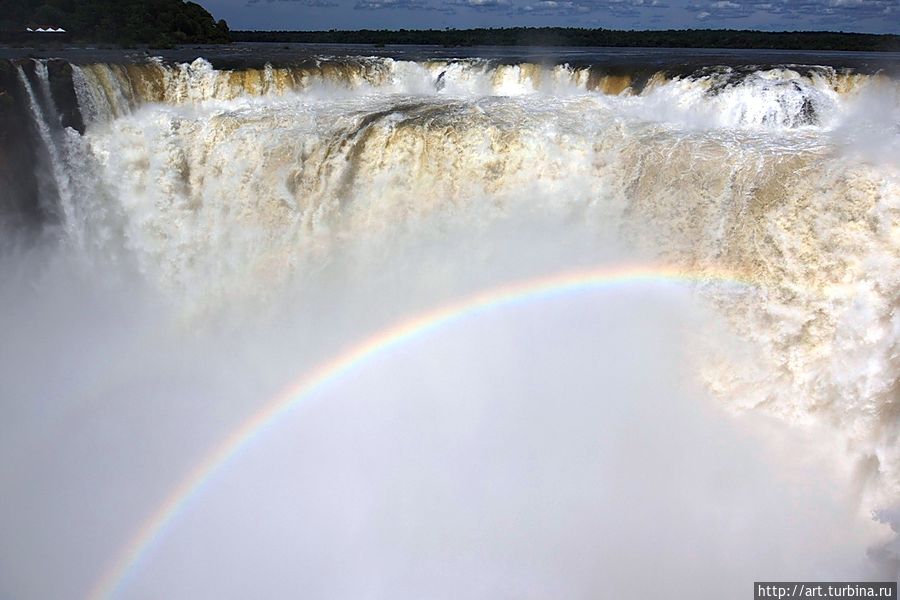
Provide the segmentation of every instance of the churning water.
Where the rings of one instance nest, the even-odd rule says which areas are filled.
[[[791,64],[609,69],[600,64],[321,55],[257,68],[207,62],[6,60],[0,272],[0,596],[12,598],[444,598],[749,597],[753,580],[895,579],[899,571],[894,530],[900,522],[900,160],[900,82],[883,71]]]

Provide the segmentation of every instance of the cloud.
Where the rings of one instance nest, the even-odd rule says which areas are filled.
[[[337,3],[330,0],[247,0],[247,6],[251,6],[264,3],[269,4],[277,2],[290,3],[294,5],[319,8],[326,7],[335,7],[339,6]]]
[[[452,9],[441,7],[432,6],[424,0],[358,0],[353,7],[354,10],[403,10],[426,11],[436,11],[451,14],[453,13]]]
[[[900,0],[682,0],[674,2],[670,0],[354,0],[353,9],[360,11],[406,11],[464,15],[483,14],[507,15],[513,17],[564,19],[577,26],[608,26],[618,20],[639,25],[672,23],[679,12],[679,20],[686,14],[710,27],[757,28],[761,26],[768,27],[777,22],[794,27],[801,24],[804,29],[858,29],[860,22],[891,22],[900,12]],[[247,6],[260,7],[277,4],[314,8],[333,8],[339,6],[337,0],[246,0]]]
[[[393,9],[414,9],[423,7],[425,3],[418,0],[359,0],[354,6],[354,10],[370,10]]]
[[[715,0],[699,3],[692,3],[687,5],[686,10],[695,12],[698,20],[704,21],[712,19],[738,19],[747,17],[755,11],[754,3],[747,2],[741,3],[730,0]]]
[[[507,11],[512,8],[512,4],[511,0],[445,0],[444,5],[448,7],[459,7],[471,9],[481,12],[500,11]]]
[[[897,13],[898,0],[755,0],[740,2],[732,0],[711,0],[703,2],[694,2],[687,5],[686,10],[696,13],[697,20],[743,19],[755,14],[766,15],[792,19],[803,17],[814,23],[836,22],[851,23],[861,19],[869,19]]]
[[[646,14],[646,9],[659,9],[668,8],[668,4],[660,0],[605,0],[601,2],[593,2],[597,9],[605,11],[619,17],[637,17]]]
[[[557,16],[574,16],[594,12],[608,12],[618,17],[649,17],[648,12],[644,9],[659,9],[668,8],[668,4],[660,0],[539,0],[516,8],[513,14],[526,15]]]
[[[590,12],[595,9],[585,4],[568,0],[541,0],[515,8],[514,13],[519,15],[552,16],[564,16],[584,14]]]
[[[827,0],[824,14],[838,14],[863,16],[863,18],[875,17],[897,13],[900,8],[900,3],[896,0]]]

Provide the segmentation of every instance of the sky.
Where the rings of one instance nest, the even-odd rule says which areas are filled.
[[[527,26],[603,27],[613,29],[719,28],[773,30],[821,30],[884,33],[900,33],[900,0],[198,0],[218,18],[225,18],[233,29],[289,30],[457,28]]]

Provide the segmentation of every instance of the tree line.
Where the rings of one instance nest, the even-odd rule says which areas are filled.
[[[313,31],[232,31],[232,41],[253,42],[368,44],[380,45],[405,44],[455,46],[546,46],[647,47],[766,49],[805,50],[900,51],[900,36],[887,34],[870,34],[831,32],[767,32],[748,30],[709,30],[703,29],[644,31],[549,27],[536,28],[517,27],[490,29],[399,30]]]
[[[226,43],[230,41],[228,25],[224,20],[215,21],[211,14],[198,4],[183,0],[16,0],[2,3],[4,9],[0,15],[0,31],[22,37],[27,27],[33,28],[61,27],[66,30],[67,41],[127,44],[148,44],[160,46],[194,43]],[[40,41],[41,34],[34,34],[34,41]]]

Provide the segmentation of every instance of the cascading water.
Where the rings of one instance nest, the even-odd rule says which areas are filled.
[[[21,66],[17,70],[18,77],[27,96],[29,110],[43,149],[46,153],[48,165],[44,165],[52,175],[50,183],[54,189],[46,189],[42,191],[42,195],[56,195],[58,203],[63,208],[70,205],[69,199],[70,195],[68,175],[60,153],[59,144],[54,140],[53,121],[52,117],[55,113],[55,108],[52,102],[52,98],[49,94],[49,86],[41,84],[40,88],[44,95],[45,108],[39,103],[37,94]],[[45,83],[47,79],[47,70],[45,63],[37,62],[34,75]],[[50,113],[51,119],[45,115],[45,111]]]
[[[146,389],[152,427],[192,430],[173,422],[175,399],[218,424],[182,444],[183,455],[193,457],[257,407],[251,400],[207,405],[189,373],[195,367],[211,380],[241,364],[255,374],[221,379],[223,397],[228,386],[268,390],[358,337],[419,309],[489,286],[571,268],[626,262],[730,274],[750,287],[694,286],[705,315],[684,347],[688,375],[729,412],[783,426],[813,440],[785,450],[796,460],[820,460],[852,489],[852,508],[838,529],[871,553],[839,576],[897,577],[897,552],[889,532],[900,506],[900,458],[897,384],[900,373],[900,162],[900,84],[888,75],[821,66],[707,67],[688,73],[651,69],[605,71],[602,67],[459,60],[311,57],[290,66],[222,69],[205,60],[73,64],[67,81],[85,129],[64,128],[45,61],[17,64],[17,82],[31,118],[41,197],[58,207],[60,230],[51,257],[64,250],[82,282],[126,282],[128,300],[106,309],[133,337],[92,324],[101,365],[74,367],[69,389],[82,389],[83,403],[57,409],[81,415],[117,390]],[[90,480],[111,486],[105,509],[141,495],[144,487],[119,489],[114,467]],[[125,510],[94,553],[105,559],[137,517]],[[190,586],[171,589],[148,576],[148,587],[131,590],[135,597],[189,596]],[[559,597],[563,578],[535,569],[536,597]],[[16,410],[22,428],[31,432],[28,385],[19,383]],[[86,590],[99,558],[86,558],[67,582]],[[152,347],[144,381],[120,357]],[[20,576],[6,590],[27,598],[59,588],[34,586]],[[355,587],[333,588],[330,578],[311,597],[360,597]],[[155,491],[177,477],[153,465],[145,487]],[[502,595],[487,575],[483,587],[466,588],[462,596]],[[385,593],[413,598],[431,588],[395,588],[381,580]],[[575,559],[574,594],[594,590]],[[145,316],[166,305],[164,326],[138,326]],[[803,571],[826,579],[838,576],[822,563]],[[7,255],[2,265],[10,273],[27,258]],[[794,513],[786,508],[745,516],[747,520]],[[87,291],[72,302],[107,306]],[[125,447],[122,439],[101,450],[79,450],[89,456]],[[22,480],[11,466],[0,472],[0,482]],[[59,259],[40,255],[41,268],[52,273]],[[738,576],[723,565],[723,591]],[[9,292],[10,316],[25,301]],[[242,342],[244,328],[268,331]],[[45,277],[28,289],[55,288]],[[39,301],[36,315],[58,314]],[[173,447],[159,453],[181,465]],[[0,507],[0,525],[16,515]],[[609,334],[624,349],[634,341]],[[128,397],[111,414],[127,413]],[[459,465],[446,457],[450,478]],[[611,424],[598,436],[617,436]],[[436,365],[420,359],[422,373]]]

